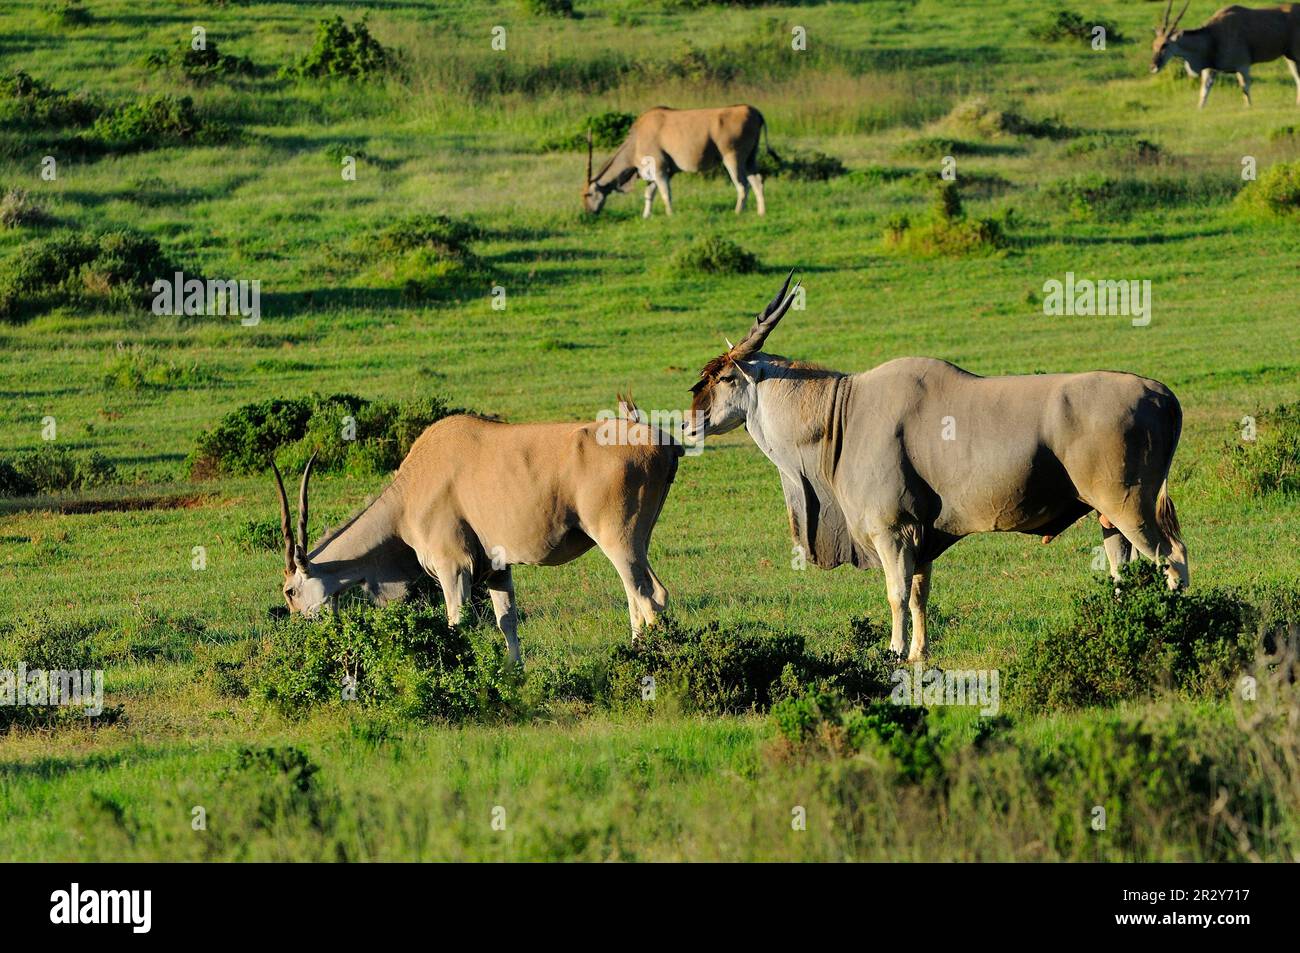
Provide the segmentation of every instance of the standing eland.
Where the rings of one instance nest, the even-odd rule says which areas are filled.
[[[927,602],[933,559],[966,535],[983,532],[1017,532],[1041,535],[1046,543],[1093,509],[1103,516],[1103,539],[1114,575],[1129,543],[1150,560],[1169,559],[1164,571],[1171,589],[1188,584],[1187,554],[1165,482],[1181,429],[1181,409],[1173,393],[1160,382],[1109,371],[982,378],[938,359],[904,358],[852,375],[762,352],[761,346],[795,299],[789,277],[744,338],[705,366],[693,390],[693,440],[742,426],[779,471],[794,538],[806,556],[822,568],[883,566],[892,614],[891,650],[902,654],[907,627],[902,610],[910,604],[913,635],[908,660],[918,660],[925,651]]]
[[[745,104],[722,108],[685,110],[658,107],[643,114],[633,124],[625,141],[594,177],[592,173],[592,139],[588,132],[588,155],[583,200],[587,212],[599,213],[608,195],[613,191],[628,192],[638,175],[647,181],[643,217],[650,217],[655,192],[660,191],[667,215],[673,212],[669,180],[678,172],[705,172],[722,163],[737,190],[736,213],[743,211],[749,187],[754,191],[759,216],[765,214],[763,179],[757,164],[760,133],[766,141],[766,123],[759,110]],[[777,154],[767,145],[767,151],[779,162]]]
[[[631,417],[615,429],[601,422],[510,424],[469,415],[450,416],[430,426],[415,442],[388,486],[373,503],[308,549],[308,483],[315,456],[308,462],[301,481],[296,539],[291,531],[289,505],[280,471],[272,464],[279,492],[285,563],[283,592],[290,611],[312,617],[344,591],[359,586],[377,603],[405,598],[411,584],[427,573],[438,580],[446,603],[448,624],[458,625],[473,582],[485,582],[512,660],[520,659],[512,565],[561,565],[598,546],[619,573],[625,588],[634,639],[664,611],[668,594],[647,560],[651,536],[673,480],[683,447],[661,431],[643,424],[630,401],[620,407]],[[610,431],[627,436],[609,440]]]
[[[1249,69],[1253,64],[1273,61],[1284,56],[1297,87],[1297,104],[1300,105],[1300,6],[1288,3],[1274,8],[1256,9],[1232,5],[1219,10],[1201,28],[1180,30],[1178,25],[1190,4],[1188,0],[1171,24],[1169,18],[1173,0],[1169,0],[1162,25],[1155,29],[1151,73],[1159,72],[1171,56],[1182,57],[1188,74],[1201,80],[1199,107],[1203,109],[1217,72],[1236,72],[1247,106],[1251,105]]]

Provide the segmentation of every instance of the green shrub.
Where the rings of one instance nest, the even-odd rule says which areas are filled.
[[[1230,179],[1221,177],[1179,177],[1164,175],[1136,177],[1126,176],[1111,176],[1096,171],[1050,182],[1044,190],[1050,201],[1081,219],[1125,218],[1144,210],[1168,208],[1192,202],[1208,204],[1231,195],[1235,186]]]
[[[1273,216],[1290,217],[1300,211],[1300,161],[1274,164],[1255,181],[1250,183],[1240,192],[1237,201],[1243,208]]]
[[[1092,30],[1099,25],[1104,29],[1107,43],[1119,43],[1125,40],[1114,22],[1100,17],[1086,17],[1076,12],[1061,8],[1051,13],[1045,18],[1031,25],[1027,30],[1032,38],[1045,42],[1074,41],[1088,43],[1092,43]]]
[[[846,756],[865,752],[892,766],[900,779],[915,783],[937,778],[944,768],[938,740],[928,730],[928,712],[924,707],[897,705],[887,701],[872,702],[864,706],[851,704],[837,691],[814,690],[800,695],[790,695],[773,705],[770,716],[780,736],[796,752]]]
[[[206,122],[196,113],[192,98],[161,94],[141,98],[134,102],[105,113],[94,123],[90,135],[98,147],[111,152],[127,152],[178,145],[219,143],[227,140],[231,134],[228,128],[220,124]]]
[[[351,27],[339,16],[318,21],[316,37],[312,49],[295,64],[281,69],[281,76],[300,78],[339,78],[357,81],[373,80],[393,71],[397,68],[397,58],[393,51],[385,47],[371,35],[364,17]]]
[[[777,699],[813,689],[838,691],[855,699],[887,694],[890,662],[880,647],[862,640],[858,628],[827,653],[809,652],[802,636],[752,631],[742,626],[723,628],[717,623],[689,628],[668,618],[644,634],[635,645],[625,643],[614,646],[603,660],[580,660],[576,664],[545,669],[537,678],[541,695],[550,700],[581,701],[615,709],[638,707],[647,703],[646,689],[653,684],[655,701],[663,694],[690,712],[721,714],[768,709]]]
[[[74,94],[52,88],[21,70],[16,70],[7,74],[0,74],[0,123],[17,127],[48,129],[54,127],[91,125],[101,114],[104,108],[94,98],[81,94]]]
[[[36,449],[20,452],[10,464],[11,475],[3,480],[16,492],[11,495],[30,495],[36,493],[57,493],[95,488],[115,483],[118,477],[115,466],[105,457],[97,451],[82,455],[52,443],[44,443]]]
[[[51,218],[41,206],[32,199],[26,190],[19,188],[5,189],[0,201],[0,228],[14,228],[46,224]]]
[[[185,40],[177,49],[153,51],[144,58],[145,65],[156,70],[177,70],[192,82],[200,83],[214,78],[238,76],[252,76],[256,71],[251,59],[244,57],[221,53],[215,40],[208,40],[203,48],[195,49],[190,41]]]
[[[172,275],[178,268],[163,252],[155,239],[126,228],[95,233],[61,231],[22,246],[0,266],[0,319],[13,321],[59,308],[134,309],[147,306],[152,298],[152,283],[159,277]]]
[[[608,111],[586,117],[571,133],[559,134],[541,140],[537,145],[541,152],[586,150],[588,130],[592,135],[593,147],[597,149],[612,149],[621,145],[626,138],[636,118],[631,112]]]
[[[1154,164],[1160,162],[1164,154],[1159,145],[1149,140],[1126,135],[1104,133],[1104,134],[1086,136],[1071,143],[1063,150],[1063,154],[1070,157],[1097,155],[1101,154],[1109,162],[1117,161],[1141,164]]]
[[[398,287],[408,299],[419,300],[451,297],[464,294],[467,287],[473,287],[475,294],[483,293],[484,285],[493,277],[493,269],[470,250],[469,242],[482,236],[482,231],[475,225],[443,215],[418,214],[397,221],[352,244],[358,259],[370,265],[360,278],[367,286]]]
[[[1292,492],[1300,490],[1300,404],[1284,404],[1259,414],[1254,418],[1253,439],[1244,439],[1241,431],[1224,443],[1219,457],[1221,470],[1226,480],[1240,491],[1251,495],[1274,492]]]
[[[182,365],[161,358],[151,350],[139,345],[126,345],[120,342],[107,353],[101,383],[104,388],[134,391],[180,388],[211,383],[216,377],[196,363]]]
[[[521,7],[528,13],[534,16],[544,16],[564,18],[573,18],[575,14],[572,0],[520,0]]]
[[[925,136],[905,142],[899,149],[900,154],[918,158],[936,160],[948,156],[970,155],[980,152],[979,146],[962,140],[944,136]]]
[[[760,173],[767,176],[788,178],[795,181],[825,181],[845,175],[849,172],[838,158],[813,150],[805,152],[787,151],[783,149],[784,154],[779,161],[766,152],[760,153],[759,168]]]
[[[511,716],[520,708],[521,674],[508,661],[499,632],[473,632],[448,626],[442,609],[418,600],[379,607],[353,607],[336,617],[310,622],[295,618],[277,627],[249,663],[247,681],[252,693],[290,715],[303,715],[315,707],[357,705],[363,709],[377,709],[401,718],[422,721],[494,721]],[[354,697],[345,697],[345,676],[355,690]]]
[[[755,255],[728,239],[716,235],[707,237],[681,249],[674,257],[673,264],[676,271],[683,274],[748,274],[758,269],[759,263]]]
[[[1118,586],[1104,575],[1073,597],[1071,624],[1043,637],[1013,671],[1010,681],[1015,694],[1031,709],[1068,709],[1151,696],[1163,688],[1190,695],[1221,696],[1254,654],[1256,646],[1251,628],[1252,610],[1236,593],[1216,589],[1168,590],[1161,568],[1144,559],[1124,566]]]
[[[396,469],[417,437],[434,422],[461,411],[437,396],[399,403],[367,400],[346,393],[323,397],[319,395],[293,399],[272,399],[244,405],[228,414],[211,429],[200,434],[189,460],[192,477],[202,478],[220,474],[248,474],[264,472],[273,456],[290,469],[301,469],[313,452],[318,452],[317,467],[322,470],[353,469],[362,472],[384,472]]]

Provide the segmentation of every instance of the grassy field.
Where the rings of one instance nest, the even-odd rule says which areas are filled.
[[[1243,420],[1296,399],[1300,349],[1294,277],[1300,218],[1251,214],[1238,199],[1245,156],[1263,172],[1294,157],[1300,114],[1284,63],[1258,67],[1251,110],[1226,76],[1201,112],[1180,63],[1150,77],[1147,42],[1159,5],[1092,0],[1080,12],[1104,17],[1137,42],[1045,43],[1031,37],[1024,3],[929,1],[688,8],[650,0],[576,0],[577,19],[538,15],[510,2],[179,3],[157,11],[123,0],[87,0],[88,24],[58,23],[43,0],[17,0],[0,11],[0,69],[119,106],[157,94],[192,96],[199,117],[233,131],[225,140],[99,152],[69,149],[64,130],[9,121],[0,132],[0,189],[25,188],[46,219],[0,229],[0,260],[16,261],[51,233],[129,227],[156,239],[170,258],[200,275],[261,280],[263,321],[152,315],[147,308],[59,306],[0,325],[0,459],[42,446],[43,419],[55,418],[58,446],[108,458],[119,478],[108,487],[0,500],[0,618],[18,631],[90,623],[117,721],[0,734],[0,859],[719,859],[1295,859],[1300,833],[1274,814],[1297,801],[1296,738],[1273,719],[1251,728],[1269,753],[1239,747],[1244,716],[1228,697],[1164,695],[1059,712],[1004,707],[1001,744],[985,750],[975,711],[946,712],[945,783],[908,783],[889,761],[861,754],[791,752],[762,711],[716,717],[665,703],[652,711],[541,704],[522,716],[454,725],[390,719],[361,707],[329,706],[300,718],[219,690],[212,660],[241,658],[277,627],[281,556],[241,539],[240,526],[276,517],[274,485],[266,474],[193,480],[188,460],[198,435],[243,403],[315,392],[404,401],[431,395],[515,421],[592,418],[630,386],[642,408],[682,409],[700,366],[743,331],[791,267],[802,275],[808,299],[773,335],[772,350],[851,371],[910,354],[947,359],[981,375],[1115,368],[1162,380],[1180,396],[1186,423],[1169,482],[1188,542],[1194,586],[1249,590],[1295,584],[1300,576],[1300,500],[1294,492],[1244,493],[1221,466]],[[889,618],[880,575],[794,569],[778,474],[741,430],[684,459],[650,553],[679,620],[802,634],[814,648],[832,644],[857,618]],[[760,107],[778,153],[826,152],[849,170],[824,182],[769,176],[766,217],[731,214],[735,193],[724,178],[679,175],[672,217],[640,218],[641,195],[614,196],[598,219],[580,212],[583,154],[538,148],[602,112],[738,103]],[[1089,518],[1045,548],[1034,537],[992,535],[967,539],[936,562],[931,660],[943,669],[1009,669],[1070,620],[1070,595],[1093,583],[1097,522]],[[626,603],[613,568],[596,552],[564,567],[516,569],[528,670],[598,658],[628,637]],[[485,277],[414,299],[368,250],[383,227],[420,211],[473,221]],[[931,257],[893,248],[883,239],[892,215],[924,216],[946,152],[954,151],[966,215],[997,220],[1008,244],[985,254]],[[296,79],[276,73],[311,49],[318,19],[360,10],[402,68],[375,81]],[[1043,283],[1066,276],[1150,280],[1153,318],[1044,316]],[[255,71],[201,82],[144,63],[150,52],[181,48],[195,24]],[[677,268],[677,251],[718,234],[757,256],[754,273],[706,275]],[[383,487],[385,475],[345,471],[314,479],[314,512],[337,519]],[[126,346],[175,371],[154,386],[109,382]],[[1049,127],[999,132],[962,120],[975,100]],[[311,782],[294,786],[302,767],[248,768],[246,751],[301,751]],[[1191,745],[1188,761],[1166,763],[1134,737]],[[1203,762],[1224,770],[1208,788],[1192,777]],[[342,155],[359,156],[355,182],[340,175]],[[1094,804],[1107,807],[1107,830],[1089,829]],[[791,27],[806,27],[807,50],[791,50]],[[42,179],[42,156],[54,154],[58,177]],[[1071,762],[1045,782],[1037,764]],[[492,49],[492,28],[505,26],[506,49]]]

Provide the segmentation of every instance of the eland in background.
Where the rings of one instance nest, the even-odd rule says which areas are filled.
[[[1219,10],[1200,28],[1180,30],[1178,26],[1191,1],[1187,0],[1177,17],[1170,21],[1173,0],[1169,0],[1162,25],[1155,29],[1151,73],[1157,73],[1173,55],[1183,58],[1187,72],[1202,81],[1198,107],[1203,109],[1217,72],[1236,73],[1247,105],[1251,105],[1250,92],[1250,67],[1256,63],[1269,62],[1284,56],[1297,87],[1297,104],[1300,105],[1300,6],[1287,4],[1272,8],[1256,9],[1233,5]]]
[[[758,110],[745,104],[722,108],[683,110],[658,107],[643,114],[633,124],[624,142],[594,176],[591,133],[588,133],[588,156],[583,198],[584,209],[593,214],[600,212],[609,193],[630,191],[637,176],[647,181],[643,217],[650,217],[656,191],[661,195],[666,214],[672,214],[670,179],[678,172],[704,172],[722,163],[737,191],[736,213],[742,212],[750,187],[754,191],[758,214],[765,214],[763,179],[757,164],[760,134],[765,138],[766,121]],[[766,150],[780,162],[769,144]]]

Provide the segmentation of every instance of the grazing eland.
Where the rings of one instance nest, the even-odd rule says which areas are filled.
[[[289,504],[281,474],[271,461],[279,492],[285,564],[283,592],[290,611],[311,617],[345,590],[360,587],[378,604],[405,598],[412,583],[428,574],[438,581],[446,603],[448,624],[458,625],[473,582],[484,581],[512,660],[520,661],[512,565],[563,565],[597,545],[617,570],[625,587],[633,639],[665,610],[668,594],[647,560],[651,536],[673,480],[683,447],[668,435],[643,423],[631,400],[619,404],[628,419],[611,422],[511,424],[470,415],[450,416],[432,425],[417,439],[391,481],[373,503],[308,549],[308,484],[315,456],[306,464],[300,488],[296,538],[291,530]]]
[[[848,374],[762,352],[762,345],[795,299],[789,279],[756,320],[745,338],[708,363],[694,386],[690,438],[699,440],[743,426],[779,472],[794,539],[808,559],[820,566],[883,567],[892,615],[891,650],[902,654],[907,626],[902,612],[909,606],[913,631],[909,661],[925,653],[927,601],[933,560],[964,536],[985,531],[1040,534],[1046,543],[1093,509],[1103,516],[1103,541],[1115,576],[1128,542],[1150,560],[1168,559],[1165,572],[1170,589],[1188,584],[1187,554],[1165,482],[1181,430],[1181,408],[1165,385],[1130,374],[1108,371],[982,378],[938,359],[897,358],[865,373]]]
[[[592,171],[593,150],[590,131],[583,203],[588,213],[599,213],[611,191],[628,192],[638,175],[647,181],[643,217],[650,217],[655,193],[660,192],[667,215],[673,212],[669,182],[676,172],[705,172],[722,163],[737,190],[736,213],[743,211],[749,188],[754,190],[758,214],[765,215],[763,180],[757,165],[760,133],[766,141],[766,122],[758,110],[746,104],[722,108],[685,110],[656,107],[635,120],[625,141],[594,177]],[[767,145],[767,151],[779,162],[777,154]]]
[[[1169,18],[1173,0],[1169,0],[1162,25],[1155,29],[1151,73],[1159,72],[1171,56],[1182,57],[1188,74],[1201,80],[1199,107],[1203,109],[1217,72],[1236,73],[1247,105],[1251,105],[1249,68],[1256,63],[1269,62],[1284,56],[1297,87],[1297,104],[1300,105],[1300,6],[1288,3],[1274,8],[1255,9],[1234,5],[1218,10],[1201,28],[1180,30],[1178,25],[1190,4],[1188,0],[1171,24]]]

